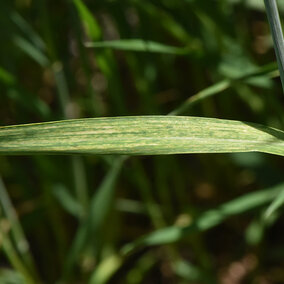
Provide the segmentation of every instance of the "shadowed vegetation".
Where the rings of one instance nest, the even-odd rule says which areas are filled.
[[[0,183],[0,283],[95,283],[124,283],[128,284],[153,283],[220,283],[224,284],[251,283],[283,283],[283,210],[284,100],[280,79],[284,70],[278,71],[276,61],[283,55],[273,50],[272,30],[274,40],[282,40],[274,26],[275,14],[265,10],[273,1],[158,0],[152,1],[122,0],[93,1],[73,0],[21,0],[13,1],[3,0],[0,5]],[[283,1],[279,1],[280,17],[284,14]]]

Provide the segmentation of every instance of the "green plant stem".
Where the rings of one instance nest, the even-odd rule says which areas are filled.
[[[284,41],[282,29],[279,14],[276,0],[264,0],[267,14],[271,30],[273,39],[276,56],[280,73],[280,76],[283,90],[284,92]]]
[[[30,255],[29,245],[23,230],[20,223],[16,212],[9,197],[7,190],[1,176],[0,177],[0,204],[6,217],[8,220],[11,227],[11,232],[17,247],[17,249],[31,273],[37,278],[35,264],[33,260],[31,253]]]
[[[4,252],[9,260],[12,266],[19,272],[20,272],[25,279],[25,283],[30,284],[35,284],[36,282],[33,277],[28,270],[25,264],[21,258],[18,254],[9,237],[8,236],[8,232],[9,228],[5,226],[7,226],[5,222],[5,219],[0,218],[0,247]],[[0,216],[2,216],[3,215],[0,209]]]
[[[127,255],[139,247],[144,246],[162,245],[174,243],[183,239],[184,239],[193,233],[206,231],[218,225],[231,216],[239,215],[267,203],[275,198],[283,189],[284,184],[278,184],[276,186],[244,195],[225,203],[214,209],[206,211],[197,218],[190,224],[184,227],[172,226],[156,231],[137,240],[133,243],[129,243],[121,249],[122,255]]]
[[[192,106],[208,98],[216,95],[232,87],[236,83],[240,82],[244,83],[249,82],[250,79],[255,78],[259,76],[266,75],[271,78],[278,76],[278,72],[276,64],[272,63],[260,67],[256,70],[243,75],[233,79],[225,79],[207,87],[203,89],[195,94],[191,96],[180,105],[169,113],[167,115],[180,115],[187,112]]]
[[[47,39],[47,49],[49,54],[50,62],[52,62],[50,66],[54,76],[60,107],[61,114],[62,118],[66,119],[70,116],[67,112],[67,107],[70,102],[70,94],[62,62],[57,58],[59,58],[54,40],[55,36],[51,27],[49,15],[49,12],[47,8],[47,2],[49,1],[44,1],[44,5],[42,7],[42,13],[46,37]],[[81,205],[83,210],[83,215],[87,211],[88,201],[87,183],[85,174],[83,166],[83,162],[81,157],[70,157],[72,175],[76,194]]]

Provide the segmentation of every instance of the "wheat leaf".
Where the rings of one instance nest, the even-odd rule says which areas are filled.
[[[0,127],[0,154],[4,155],[56,153],[105,154],[148,155],[187,153],[209,153],[246,152],[257,151],[284,156],[284,132],[272,128],[257,124],[238,121],[209,118],[165,116],[138,116],[132,117],[94,118],[57,121],[52,122]]]

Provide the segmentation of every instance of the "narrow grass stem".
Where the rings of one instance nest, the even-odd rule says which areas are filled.
[[[43,12],[44,23],[46,32],[46,36],[49,42],[48,47],[50,61],[52,62],[51,67],[54,77],[60,105],[62,118],[67,119],[71,115],[67,113],[67,107],[70,102],[70,95],[68,86],[62,62],[59,59],[58,53],[55,47],[54,39],[55,37],[50,25],[50,17],[48,9],[44,8],[47,4],[48,1],[45,1],[43,7],[42,14]],[[88,199],[87,183],[83,167],[83,163],[82,158],[79,157],[75,158],[70,156],[71,166],[71,171],[72,171],[75,190],[76,193],[84,212],[88,209],[86,208]]]
[[[197,93],[191,96],[180,105],[169,113],[167,115],[180,115],[186,113],[193,105],[202,101],[203,100],[216,95],[230,88],[237,82],[248,82],[251,78],[255,78],[259,76],[266,75],[270,78],[274,77],[279,76],[276,64],[272,63],[259,67],[258,69],[238,77],[234,79],[225,79],[207,87],[203,89]]]
[[[29,249],[29,245],[19,220],[16,212],[13,206],[1,176],[0,177],[0,206],[2,206],[3,211],[6,216],[6,217],[10,224],[11,228],[11,232],[13,236],[17,249],[25,262],[25,264],[34,276],[36,276],[37,278],[35,264]]]
[[[267,14],[271,30],[273,39],[276,56],[280,73],[280,76],[283,90],[284,92],[284,41],[282,29],[279,14],[276,0],[264,0]]]
[[[25,281],[25,283],[30,284],[34,284],[36,283],[32,275],[31,275],[24,262],[18,254],[16,249],[13,244],[11,240],[8,236],[9,230],[10,230],[9,225],[4,218],[2,218],[3,214],[0,207],[0,243],[1,251],[3,248],[3,250],[14,269],[18,271],[24,277]]]

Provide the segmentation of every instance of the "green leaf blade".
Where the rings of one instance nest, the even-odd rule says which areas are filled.
[[[256,151],[280,155],[284,156],[284,132],[258,124],[227,120],[209,118],[166,116],[138,116],[133,117],[94,118],[88,119],[69,120],[34,124],[0,127],[0,154],[4,155],[15,154],[26,154],[49,153],[58,154],[62,153],[99,154],[153,155],[191,153],[213,153],[246,152]]]
[[[152,41],[147,41],[140,39],[122,39],[118,40],[105,41],[91,42],[87,42],[85,45],[90,48],[110,48],[120,50],[128,51],[143,52],[162,53],[179,55],[183,55],[187,54],[189,50],[186,48],[171,46]]]
[[[169,244],[180,241],[193,233],[206,231],[220,224],[230,217],[236,215],[241,214],[265,204],[275,198],[283,189],[284,184],[278,184],[278,185],[262,190],[246,194],[228,202],[220,206],[213,210],[208,210],[195,219],[191,224],[184,227],[172,226],[163,228],[153,232],[138,239],[132,243],[127,244],[122,250],[122,254],[127,254],[142,246],[148,246]]]

